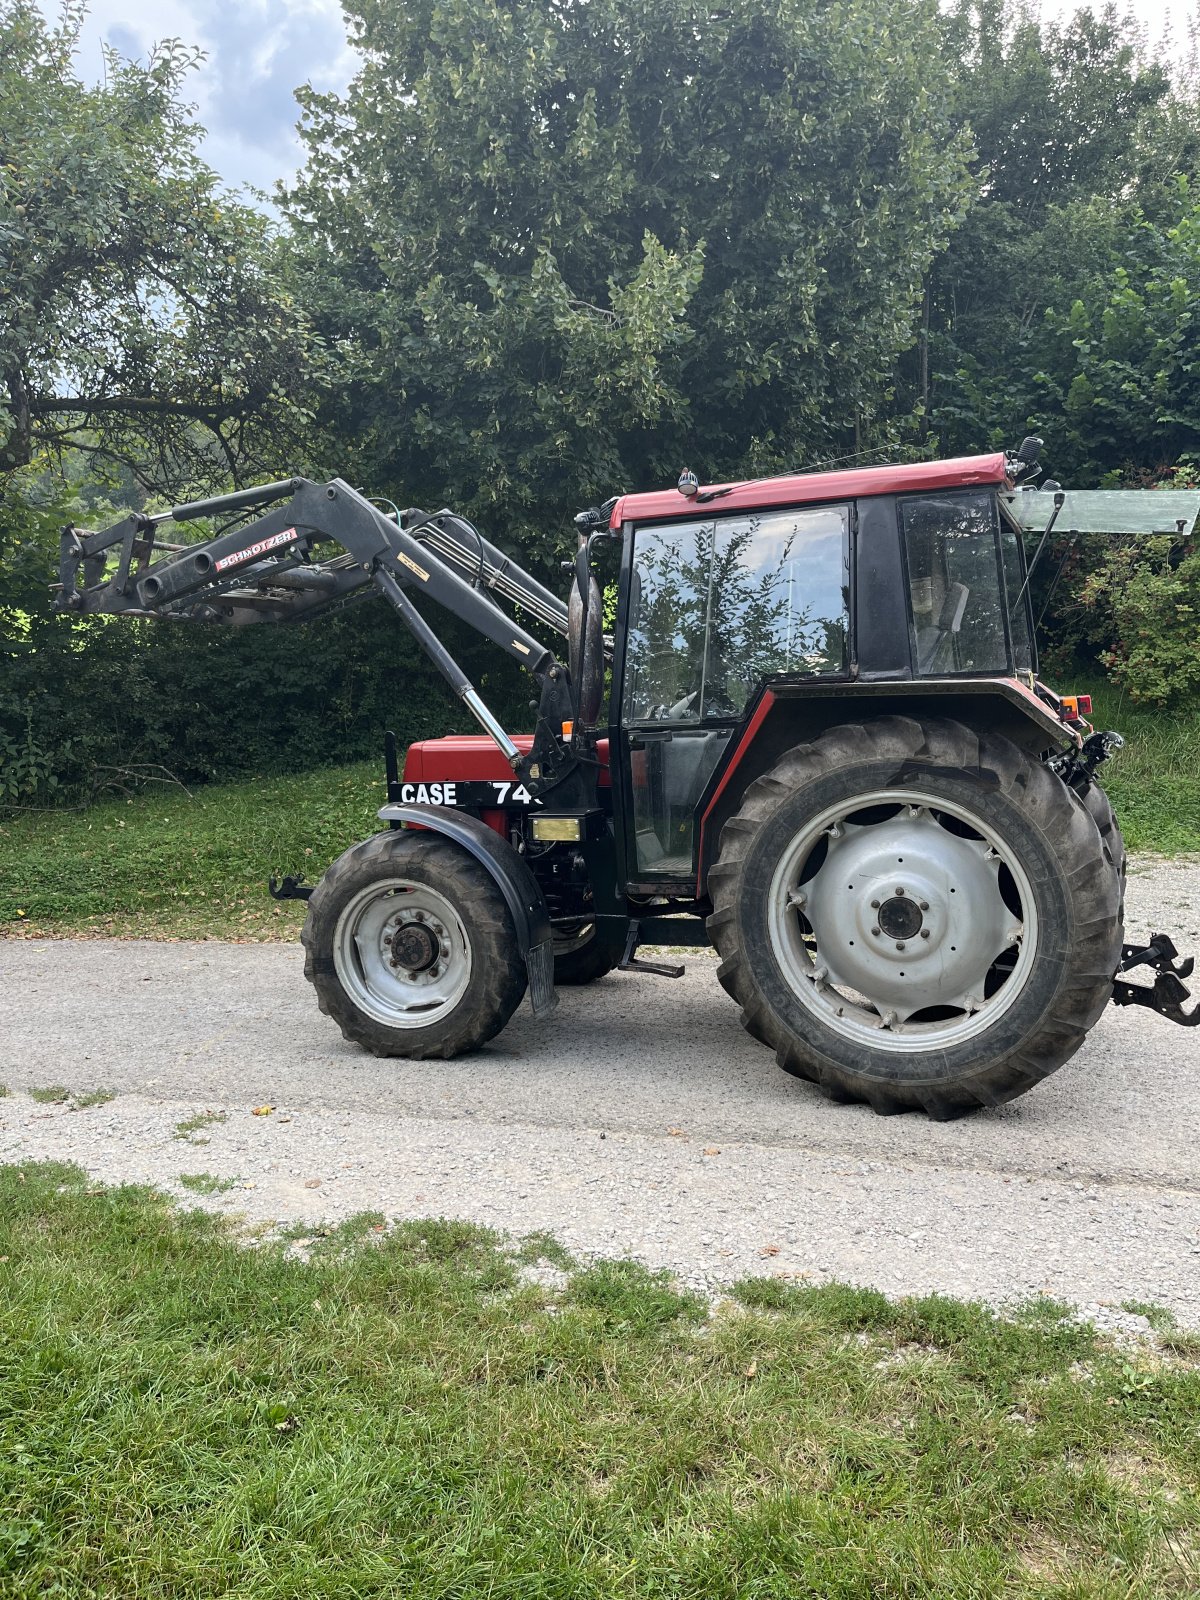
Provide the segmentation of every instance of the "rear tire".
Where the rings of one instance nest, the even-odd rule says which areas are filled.
[[[1009,741],[950,721],[893,717],[832,729],[788,753],[749,789],[722,833],[720,856],[708,879],[714,908],[707,928],[721,958],[720,982],[741,1005],[746,1028],[772,1047],[785,1070],[814,1082],[832,1099],[868,1101],[881,1114],[920,1108],[940,1119],[1012,1099],[1041,1081],[1075,1052],[1109,1000],[1122,939],[1119,881],[1090,809],[1049,770]]]
[[[381,1057],[448,1058],[479,1047],[504,1028],[527,990],[527,970],[518,950],[512,918],[491,875],[460,846],[429,831],[386,831],[350,848],[332,864],[311,895],[302,934],[306,976],[315,987],[320,1010],[337,1022],[344,1037]]]
[[[1106,857],[1117,876],[1120,888],[1120,905],[1123,918],[1127,865],[1125,843],[1113,807],[1104,790],[1094,778],[1081,798],[1098,829]]]

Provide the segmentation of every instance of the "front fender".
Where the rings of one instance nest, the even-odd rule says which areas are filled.
[[[388,804],[377,812],[380,819],[394,826],[407,824],[431,830],[456,842],[486,869],[498,887],[512,916],[519,952],[526,961],[530,1000],[535,1016],[551,1011],[557,1003],[553,977],[553,936],[550,918],[541,890],[528,864],[500,834],[470,814],[435,806],[416,804]]]

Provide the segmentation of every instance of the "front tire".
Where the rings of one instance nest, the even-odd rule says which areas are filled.
[[[1088,807],[1043,765],[1006,739],[949,721],[893,717],[830,730],[789,752],[745,793],[740,811],[726,825],[709,883],[714,909],[707,926],[721,958],[720,981],[741,1005],[746,1028],[774,1048],[780,1065],[840,1100],[864,1100],[883,1114],[917,1108],[941,1119],[1012,1099],[1042,1080],[1075,1052],[1109,1000],[1123,935],[1118,875]]]
[[[582,986],[596,981],[617,967],[623,954],[624,941],[615,942],[598,933],[595,922],[581,922],[573,926],[555,929],[553,948],[555,984],[561,986]]]
[[[518,952],[513,920],[491,875],[458,844],[427,831],[387,831],[350,848],[332,864],[311,895],[301,938],[305,951],[305,975],[316,989],[319,1009],[338,1023],[344,1037],[381,1057],[448,1058],[479,1047],[504,1028],[527,990],[527,967]]]

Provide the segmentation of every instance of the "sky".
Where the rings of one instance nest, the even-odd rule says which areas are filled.
[[[306,81],[318,88],[344,88],[355,70],[355,57],[346,40],[339,0],[93,0],[81,35],[78,62],[82,77],[98,80],[103,70],[102,43],[106,41],[126,57],[143,58],[155,41],[174,36],[206,50],[208,59],[189,81],[187,95],[195,103],[198,120],[208,130],[203,149],[205,159],[230,186],[250,185],[269,192],[278,178],[292,175],[304,157],[295,129],[298,111],[292,91]],[[1200,0],[1132,0],[1132,8],[1157,40],[1169,20],[1176,35],[1181,37]],[[1079,0],[1043,0],[1043,15],[1053,16],[1074,10]],[[57,14],[56,0],[38,0],[49,17]]]
[[[321,89],[344,89],[355,69],[355,53],[349,48],[339,0],[91,0],[76,58],[81,77],[97,81],[103,73],[103,43],[111,45],[126,57],[143,59],[156,41],[174,37],[206,51],[206,62],[185,81],[185,98],[195,104],[197,120],[207,129],[202,155],[230,186],[249,185],[269,192],[278,178],[291,175],[303,161],[303,150],[294,129],[299,113],[292,91],[306,81]],[[49,18],[57,18],[57,0],[38,0]]]

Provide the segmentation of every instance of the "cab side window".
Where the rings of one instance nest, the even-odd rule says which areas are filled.
[[[970,492],[905,498],[900,506],[909,581],[913,668],[918,676],[1007,672],[1009,667],[1003,582],[999,559],[997,515],[994,495]]]

